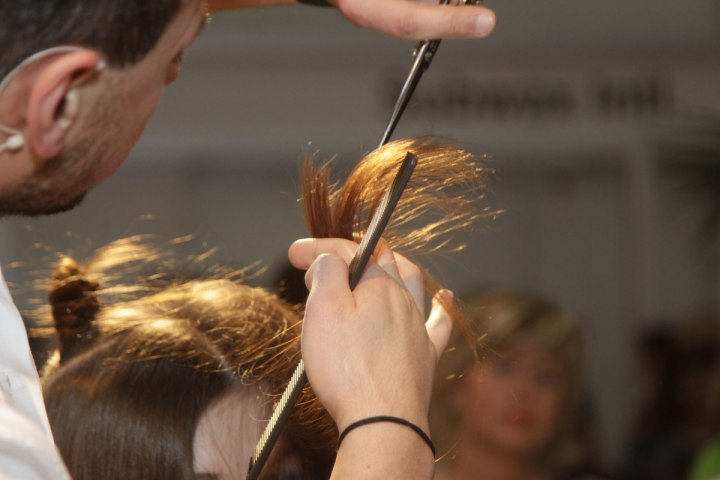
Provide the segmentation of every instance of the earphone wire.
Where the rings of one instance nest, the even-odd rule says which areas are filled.
[[[9,84],[22,69],[31,64],[39,60],[58,53],[64,53],[82,50],[81,46],[62,45],[46,49],[35,53],[26,58],[13,68],[0,82],[0,97]],[[9,135],[7,139],[2,143],[0,143],[0,154],[7,150],[11,151],[21,148],[24,142],[23,133],[19,130],[0,123],[0,130]]]
[[[26,58],[13,68],[0,82],[0,96],[11,80],[25,67],[45,57],[59,53],[67,53],[84,49],[78,46],[64,45],[53,47],[35,53]]]

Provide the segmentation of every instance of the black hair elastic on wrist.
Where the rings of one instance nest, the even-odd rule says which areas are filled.
[[[323,7],[330,7],[334,6],[328,1],[330,0],[296,0],[301,4],[314,6]]]
[[[406,426],[410,428],[418,434],[431,450],[434,458],[436,454],[435,446],[429,436],[420,428],[414,424],[404,419],[391,416],[376,416],[362,419],[351,424],[339,435],[337,448],[339,449],[342,442],[349,432],[357,428],[368,424],[385,422],[394,423]]]

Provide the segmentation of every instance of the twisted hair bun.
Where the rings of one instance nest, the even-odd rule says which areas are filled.
[[[95,338],[97,332],[93,322],[101,307],[95,294],[99,287],[99,284],[88,279],[75,260],[66,256],[58,262],[53,272],[51,289],[49,297],[55,328],[58,334],[60,346],[60,362],[64,363]]]

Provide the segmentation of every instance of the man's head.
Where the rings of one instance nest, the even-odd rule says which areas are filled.
[[[163,90],[178,74],[180,54],[198,34],[203,22],[203,3],[199,0],[45,0],[40,4],[32,0],[20,0],[0,7],[0,78],[8,78],[0,93],[0,124],[6,127],[0,134],[0,145],[16,130],[22,137],[22,145],[0,150],[0,214],[44,214],[68,209],[80,201],[88,190],[113,172],[126,156],[139,137],[156,106]],[[53,50],[24,64],[33,55],[60,45],[69,45],[81,48]]]

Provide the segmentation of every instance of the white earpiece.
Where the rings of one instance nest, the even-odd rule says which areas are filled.
[[[11,135],[0,145],[0,153],[6,151],[16,151],[21,149],[25,145],[25,140],[23,134],[19,131],[5,126],[0,123],[0,130]]]
[[[79,102],[79,95],[77,89],[73,88],[66,93],[65,99],[65,103],[64,107],[67,117],[73,118],[77,115]]]
[[[67,92],[63,109],[64,109],[62,116],[58,121],[58,126],[63,130],[67,130],[71,125],[78,112],[79,102],[79,95],[77,90],[73,88]]]
[[[17,134],[10,136],[6,141],[4,145],[7,149],[12,151],[19,150],[24,144],[24,137],[21,133],[17,133]]]

